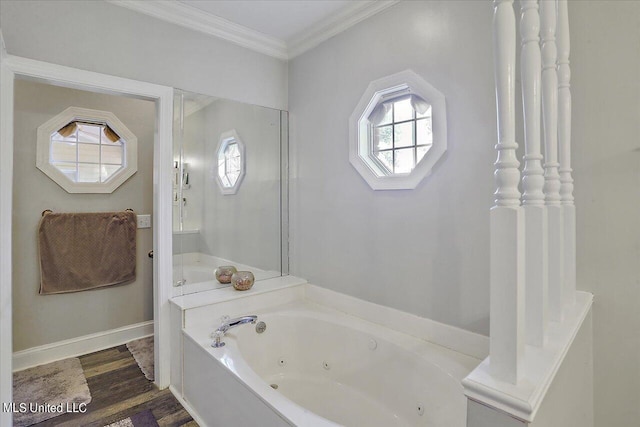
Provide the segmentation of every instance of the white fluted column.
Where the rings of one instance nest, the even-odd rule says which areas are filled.
[[[558,82],[556,64],[557,58],[556,35],[556,0],[540,0],[542,68],[542,104],[544,131],[545,158],[544,169],[545,184],[544,188],[548,219],[548,267],[549,311],[551,320],[558,321],[563,320],[564,290],[563,278],[564,274],[564,226],[563,211],[560,201],[560,182],[558,156]]]
[[[538,0],[520,0],[521,14],[520,27],[522,48],[521,53],[521,73],[525,145],[524,165],[522,182],[523,190],[522,198],[525,221],[525,294],[526,342],[531,345],[544,346],[548,319],[548,243],[547,212],[544,199],[544,170],[542,166],[541,141],[541,76],[540,23]]]
[[[557,27],[558,63],[558,132],[559,154],[560,193],[564,224],[564,284],[563,297],[566,305],[575,305],[576,289],[576,212],[573,194],[573,184],[571,164],[571,112],[572,104],[570,88],[570,79],[571,75],[569,62],[570,48],[569,22],[568,15],[568,0],[558,0],[558,20]]]
[[[498,127],[497,160],[495,164],[496,196],[495,204],[490,213],[490,270],[491,292],[490,315],[490,359],[491,373],[495,378],[515,384],[518,380],[524,349],[524,281],[523,273],[524,251],[524,221],[518,186],[520,178],[519,163],[516,156],[517,144],[515,140],[515,89],[516,43],[515,16],[513,8],[513,0],[494,0],[493,33],[495,74]]]

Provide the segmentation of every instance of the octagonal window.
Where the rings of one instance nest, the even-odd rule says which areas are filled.
[[[37,157],[37,167],[69,193],[111,193],[122,184],[137,171],[137,139],[112,112],[70,107],[38,128]]]
[[[244,167],[245,163],[244,154],[244,145],[235,130],[231,130],[222,134],[216,151],[217,163],[217,181],[222,194],[235,194],[237,191],[245,174]]]
[[[365,92],[350,119],[350,162],[374,190],[412,189],[431,172],[432,168],[446,150],[446,109],[444,96],[411,70],[407,70],[372,82]]]

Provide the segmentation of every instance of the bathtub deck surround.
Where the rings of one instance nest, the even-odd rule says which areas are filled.
[[[181,350],[183,361],[172,370],[172,389],[195,419],[210,425],[225,424],[297,425],[312,426],[349,425],[444,425],[453,427],[466,425],[466,403],[461,382],[488,353],[488,338],[463,330],[308,284],[302,279],[289,276],[259,282],[250,290],[240,293],[228,288],[216,291],[172,298],[172,348]],[[238,317],[252,314],[267,325],[261,334],[250,324],[227,332],[224,338],[225,346],[212,349],[211,333],[224,315]],[[214,402],[207,398],[214,390],[225,389],[225,396]]]
[[[238,271],[244,270],[253,272],[256,281],[261,281],[272,278],[278,277],[282,274],[278,271],[268,270],[262,270],[255,267],[199,252],[189,252],[187,253],[174,255],[173,264],[173,270],[174,296],[183,295],[216,289],[223,287],[231,286],[230,278],[232,274],[229,274],[229,281],[224,283],[217,280],[218,269],[228,267],[232,267]]]

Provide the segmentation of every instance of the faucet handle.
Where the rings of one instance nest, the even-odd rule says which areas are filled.
[[[230,316],[228,315],[223,315],[222,317],[221,315],[220,322],[222,323],[226,323],[230,320]]]
[[[225,344],[222,340],[225,334],[223,331],[217,330],[210,334],[210,336],[214,339],[214,341],[211,345],[212,347],[217,348],[225,346]]]

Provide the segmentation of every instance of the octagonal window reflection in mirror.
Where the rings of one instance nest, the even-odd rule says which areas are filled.
[[[245,146],[235,130],[230,130],[221,135],[216,152],[217,168],[216,178],[222,194],[236,194],[245,174]]]

